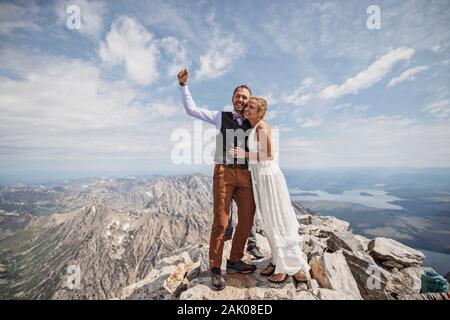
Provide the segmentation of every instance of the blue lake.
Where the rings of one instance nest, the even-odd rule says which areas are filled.
[[[315,201],[319,200],[354,203],[363,205],[374,208],[381,209],[403,210],[404,208],[398,205],[390,203],[396,200],[401,200],[403,199],[387,194],[383,189],[363,189],[347,190],[340,194],[334,194],[319,190],[303,190],[296,188],[290,189],[292,199],[302,201]],[[300,193],[305,193],[305,195],[297,195]],[[307,195],[312,193],[317,195]]]
[[[445,276],[447,272],[450,272],[450,254],[441,253],[418,249],[419,250],[425,254],[424,266],[430,266],[437,272],[444,276]]]

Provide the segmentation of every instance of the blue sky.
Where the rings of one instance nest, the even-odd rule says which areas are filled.
[[[231,92],[237,84],[249,83],[255,94],[267,98],[269,102],[267,121],[280,131],[280,162],[283,168],[377,166],[441,167],[450,165],[450,1],[436,1],[132,1],[113,2],[72,0],[67,1],[1,1],[0,6],[0,161],[4,171],[12,174],[29,171],[76,170],[97,171],[105,168],[162,171],[190,170],[199,166],[174,166],[169,159],[174,145],[170,134],[179,127],[193,132],[194,122],[183,111],[175,78],[176,72],[186,66],[191,72],[190,88],[198,105],[213,110],[231,108]],[[381,29],[367,29],[367,7],[378,4],[381,15]],[[81,8],[81,29],[69,29],[66,24],[70,4]]]

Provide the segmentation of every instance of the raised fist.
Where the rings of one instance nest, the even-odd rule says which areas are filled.
[[[178,74],[177,76],[179,84],[183,86],[187,83],[188,79],[188,70],[186,69],[182,69]]]

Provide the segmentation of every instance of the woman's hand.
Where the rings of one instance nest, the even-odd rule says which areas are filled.
[[[229,152],[233,158],[246,158],[246,151],[243,149],[238,147],[236,148],[231,148]]]

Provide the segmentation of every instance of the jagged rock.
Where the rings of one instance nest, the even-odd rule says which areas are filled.
[[[179,295],[182,291],[187,289],[187,285],[186,278],[190,271],[196,267],[198,268],[200,264],[198,261],[195,265],[186,251],[178,255],[169,257],[161,260],[145,279],[123,289],[122,294],[122,299],[149,299],[152,297],[160,297],[169,294],[175,297]]]
[[[188,277],[185,277],[183,280],[173,292],[172,295],[167,295],[171,297],[176,297],[178,298],[181,294],[183,292],[187,290],[189,285],[189,282]],[[166,300],[168,300],[167,298]]]
[[[299,224],[308,225],[312,224],[312,216],[307,214],[303,214],[301,215],[297,215],[297,219],[299,223]]]
[[[341,249],[333,253],[324,253],[323,257],[319,258],[314,258],[310,264],[312,277],[318,281],[322,288],[332,289],[345,294],[351,296],[355,299],[362,299],[362,298],[359,292],[357,284],[352,274]]]
[[[387,260],[387,266],[389,267],[395,264],[396,267],[405,267],[418,266],[422,265],[425,255],[421,252],[411,248],[396,241],[392,239],[382,237],[378,237],[369,242],[369,247],[370,253],[375,259],[386,262]]]
[[[339,219],[333,216],[323,216],[319,218],[322,220],[322,225],[326,228],[334,232],[340,233],[344,233],[348,231],[349,226],[349,222],[342,220]],[[312,223],[317,223],[319,224],[316,220]]]
[[[319,226],[310,224],[312,225],[300,225],[299,232],[299,234],[304,235],[310,235],[318,237],[320,230]]]
[[[292,201],[292,205],[297,216],[298,215],[304,215],[304,214],[312,216],[319,216],[321,215],[317,212],[308,208],[304,207],[301,203],[294,201]]]
[[[326,274],[325,268],[322,257],[314,257],[309,261],[311,277],[317,281],[320,286],[320,287],[329,289],[331,288],[331,284]]]
[[[27,203],[24,211],[35,212],[48,212],[53,214],[36,216],[25,221],[26,216],[0,216],[0,246],[5,249],[2,261],[8,271],[15,262],[14,269],[21,271],[19,276],[10,277],[4,287],[4,298],[13,298],[18,294],[24,299],[109,299],[121,296],[123,288],[144,279],[162,258],[174,255],[174,251],[193,244],[208,243],[212,219],[211,178],[203,175],[184,175],[175,177],[131,178],[119,179],[101,178],[83,179],[61,183],[63,188],[35,186],[11,188],[6,199],[2,193],[2,201]],[[78,290],[69,289],[66,284],[71,274],[67,272],[69,266],[74,266],[81,271],[82,282]],[[2,231],[5,226],[13,231],[6,240]],[[25,259],[14,259],[23,252]],[[29,251],[31,243],[34,249]],[[20,227],[15,233],[15,226]]]
[[[327,240],[327,245],[328,249],[332,252],[334,252],[341,249],[346,250],[352,252],[363,251],[363,247],[361,246],[360,242],[355,239],[353,234],[349,232],[343,233],[339,233],[331,232],[330,236]]]
[[[202,271],[202,265],[200,261],[196,261],[198,262],[193,263],[191,270],[187,271],[185,278],[189,281],[199,276],[200,276],[201,273],[207,271]]]
[[[303,291],[299,291],[294,294],[293,300],[318,300],[317,296],[312,293],[313,292]]]
[[[221,291],[216,291],[212,289],[209,277],[198,278],[192,281],[188,289],[180,294],[180,299],[183,300],[258,300],[266,299],[277,300],[294,299],[297,294],[293,283],[289,282],[281,286],[272,287],[266,286],[264,287],[258,286],[257,276],[253,275],[235,275],[227,277],[227,287]]]
[[[196,276],[209,270],[209,248],[206,244],[200,243],[195,245],[189,246],[186,248],[182,248],[179,250],[174,252],[175,255],[179,255],[183,253],[183,252],[187,252],[190,258],[195,262],[192,269],[188,273],[188,279],[191,279]]]
[[[317,280],[313,279],[308,279],[307,284],[308,289],[315,295],[317,296],[319,287]]]
[[[331,216],[310,216],[311,223],[305,224],[300,224],[299,233],[303,235],[310,235],[321,238],[325,238],[329,237],[332,232],[343,233],[347,232],[349,225],[349,223]]]
[[[354,235],[354,237],[360,244],[364,251],[366,251],[368,250],[368,246],[370,241],[371,240],[361,235]]]
[[[397,272],[392,275],[386,270],[377,266],[373,258],[367,253],[363,251],[357,251],[339,250],[333,253],[326,252],[321,256],[317,256],[310,260],[311,272],[313,279],[309,279],[307,283],[299,283],[296,288],[291,277],[285,284],[274,284],[267,281],[267,277],[261,276],[258,271],[247,275],[225,275],[227,282],[227,287],[221,291],[212,290],[210,277],[199,272],[191,273],[199,268],[201,259],[204,259],[208,249],[207,245],[198,244],[182,250],[176,251],[177,255],[163,259],[156,265],[162,267],[155,281],[149,281],[128,293],[128,299],[192,299],[197,300],[210,299],[231,300],[250,299],[254,300],[263,299],[287,299],[310,300],[316,299],[327,300],[372,299],[391,299],[407,292],[416,293],[417,290],[407,291],[402,286],[411,287],[418,286],[412,282],[417,281],[421,268],[407,268]],[[168,263],[175,263],[182,267],[191,261],[191,271],[179,272],[175,274],[174,269],[168,270]],[[254,261],[260,271],[265,266],[270,258],[269,257],[261,261]],[[231,246],[231,241],[226,241],[224,255],[225,261]],[[307,242],[320,242],[321,240],[313,236],[305,237]],[[192,261],[190,253],[199,260]],[[165,280],[161,282],[160,275],[165,275]],[[249,260],[250,256],[245,255],[243,260]],[[375,286],[378,280],[380,286]],[[182,273],[185,277],[179,277]]]
[[[142,280],[138,282],[123,289],[121,299],[132,299],[147,298],[155,292],[159,290],[163,287],[164,281],[171,276],[171,274],[177,271],[177,266],[166,266],[161,269],[156,269],[152,270],[148,276]]]
[[[378,266],[370,255],[362,251],[356,252],[343,251],[345,258],[354,278],[356,281],[360,294],[364,299],[369,300],[389,299],[389,296],[385,292],[387,280],[388,272]]]
[[[318,291],[318,295],[317,295],[320,300],[359,300],[355,296],[334,290],[323,288],[319,288]]]
[[[393,270],[390,271],[394,272],[399,270],[400,269],[404,268],[405,267],[401,264],[396,262],[397,261],[390,260],[386,260],[388,261],[381,261],[381,264],[386,267]]]
[[[194,287],[188,289],[180,294],[180,300],[207,300],[207,297],[211,297],[208,299],[213,300],[212,294],[215,293],[205,284],[199,284]],[[238,299],[238,297],[235,298]]]
[[[410,267],[391,273],[387,279],[386,290],[387,291],[395,296],[406,295],[419,294],[421,290],[421,276],[423,269],[419,267]]]
[[[155,269],[160,269],[164,267],[169,266],[177,265],[181,263],[187,264],[192,262],[191,258],[188,252],[184,250],[181,254],[168,257],[162,259],[155,265]]]
[[[301,244],[302,252],[306,254],[307,256],[307,261],[308,261],[315,257],[322,256],[326,248],[326,244],[322,243],[323,239],[320,239],[316,237],[309,235],[303,235],[303,240]]]
[[[296,290],[297,288],[297,291],[304,291],[308,290],[307,284],[305,283],[301,283],[297,286]]]
[[[269,257],[271,256],[271,252],[270,245],[266,237],[263,236],[258,233],[256,233],[256,242],[261,252],[265,257]]]

